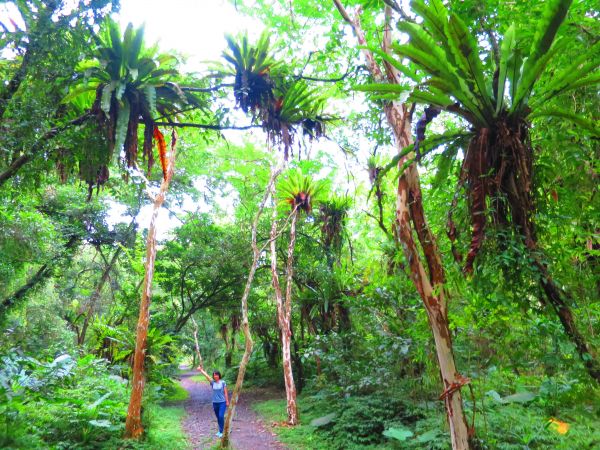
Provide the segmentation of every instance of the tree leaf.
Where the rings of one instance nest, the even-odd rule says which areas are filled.
[[[440,430],[434,429],[426,432],[418,436],[415,440],[417,442],[421,443],[425,443],[437,440],[440,434]]]
[[[124,100],[120,105],[117,114],[117,118],[115,132],[115,148],[117,152],[120,152],[125,141],[126,136],[128,127],[130,112],[130,106],[128,101]]]
[[[113,81],[103,87],[101,97],[101,108],[105,113],[108,117],[110,110],[113,90],[116,88],[116,82]]]
[[[112,423],[108,420],[89,420],[88,423],[93,426],[95,427],[106,428],[110,428],[112,425]]]
[[[548,108],[548,109],[537,111],[529,115],[530,119],[542,117],[553,117],[565,119],[590,132],[592,135],[600,137],[600,125],[598,120],[589,119],[585,117],[560,108]]]
[[[516,46],[516,33],[515,24],[513,23],[508,29],[505,34],[500,47],[500,59],[498,71],[498,84],[496,93],[496,115],[502,110],[504,99],[505,86],[508,76],[508,65],[510,58],[513,53]]]

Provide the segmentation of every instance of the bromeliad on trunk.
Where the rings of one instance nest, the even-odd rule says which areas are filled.
[[[596,43],[564,69],[555,73],[542,84],[538,82],[549,66],[548,62],[568,44],[567,38],[557,38],[557,33],[567,14],[572,0],[552,0],[547,2],[543,13],[538,20],[534,37],[530,43],[521,38],[521,33],[514,24],[507,29],[501,42],[497,63],[492,57],[485,66],[481,56],[488,51],[479,47],[477,38],[458,15],[447,10],[441,0],[414,0],[411,7],[424,20],[419,24],[405,21],[398,23],[398,28],[410,37],[409,43],[391,46],[399,56],[410,59],[419,69],[410,75],[419,82],[408,98],[431,108],[444,110],[465,120],[470,126],[457,189],[466,191],[471,227],[471,239],[463,270],[470,274],[474,269],[474,263],[486,236],[485,230],[489,223],[509,229],[523,241],[540,275],[539,281],[546,295],[548,303],[556,312],[567,334],[575,344],[591,376],[600,382],[600,366],[592,356],[588,345],[575,326],[566,295],[552,280],[538,244],[534,219],[535,204],[533,175],[535,154],[530,137],[531,119],[547,116],[556,116],[572,121],[593,135],[600,136],[600,130],[594,122],[566,111],[547,106],[552,99],[574,89],[596,84],[599,80],[600,42]],[[385,55],[386,62],[405,74],[406,68],[402,62]],[[450,215],[448,233],[453,243],[458,237],[457,227]],[[459,154],[454,148],[446,154],[455,159]],[[388,93],[388,85],[382,85],[381,90]],[[456,259],[461,260],[461,255],[455,253]],[[370,85],[369,90],[378,90]]]

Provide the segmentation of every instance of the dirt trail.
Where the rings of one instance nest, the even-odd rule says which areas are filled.
[[[181,374],[181,386],[187,390],[190,394],[184,405],[187,415],[183,422],[183,427],[194,450],[199,449],[207,449],[217,444],[219,440],[215,435],[218,430],[216,418],[213,411],[212,402],[212,393],[208,384],[195,382],[190,378],[198,374],[197,370]],[[233,448],[237,450],[259,450],[268,449],[278,450],[287,449],[284,445],[277,441],[274,434],[268,430],[249,406],[250,399],[242,393],[236,407],[236,415],[232,424],[231,440]]]

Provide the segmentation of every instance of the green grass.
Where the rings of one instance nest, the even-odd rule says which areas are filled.
[[[293,449],[302,450],[314,449],[319,450],[329,450],[333,448],[322,436],[315,432],[315,427],[309,425],[312,420],[323,415],[320,411],[314,411],[312,407],[312,402],[310,398],[302,396],[297,398],[301,424],[295,427],[277,426],[273,429],[276,434],[279,441]],[[283,423],[287,420],[286,405],[286,399],[273,399],[253,404],[253,409],[264,419],[265,423],[270,424],[274,422]]]
[[[176,382],[173,386],[172,392],[167,396],[166,400],[170,402],[178,402],[186,400],[189,396],[189,392],[182,387],[182,386],[177,383]]]
[[[190,377],[190,379],[193,381],[199,383],[206,383],[206,379],[204,375],[200,374]]]
[[[182,406],[168,406],[152,405],[147,413],[149,422],[147,429],[148,433],[145,445],[148,449],[160,449],[179,450],[190,449],[191,445],[189,443],[182,427],[182,421],[186,414]]]

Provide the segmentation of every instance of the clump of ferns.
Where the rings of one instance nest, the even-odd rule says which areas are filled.
[[[300,132],[310,140],[318,139],[324,136],[326,122],[333,121],[333,117],[329,116],[324,113],[326,98],[317,88],[311,87],[305,82],[301,80],[296,80],[277,90],[274,101],[270,104],[264,105],[260,117],[263,129],[267,134],[273,145],[280,146],[284,152],[284,157],[286,161],[293,152],[293,146],[296,136]]]
[[[90,112],[95,116],[100,130],[106,136],[108,147],[105,157],[101,158],[104,162],[100,166],[87,168],[85,172],[96,172],[95,184],[101,185],[108,180],[108,163],[111,159],[115,149],[122,155],[124,163],[127,167],[135,167],[138,159],[138,130],[140,122],[144,125],[143,138],[143,158],[147,160],[149,173],[152,168],[154,160],[152,150],[153,140],[157,139],[159,143],[159,150],[164,148],[160,139],[162,135],[155,125],[155,118],[160,117],[170,118],[186,106],[205,107],[192,94],[183,92],[174,80],[178,73],[176,67],[178,62],[176,57],[172,55],[158,54],[158,46],[144,47],[144,27],[134,29],[130,23],[122,34],[115,21],[107,20],[103,25],[97,39],[98,43],[93,60],[81,62],[77,68],[78,73],[76,82],[64,101],[70,102],[93,91],[94,97]],[[88,173],[88,183],[93,183]]]
[[[565,19],[572,0],[549,0],[537,21],[533,39],[525,39],[524,35],[513,23],[505,32],[500,44],[497,58],[491,57],[489,50],[478,47],[478,36],[472,33],[459,16],[448,10],[441,0],[414,0],[411,4],[413,10],[424,19],[422,23],[400,22],[397,27],[411,38],[407,44],[391,46],[401,58],[395,59],[387,55],[381,55],[416,84],[408,99],[427,106],[429,121],[441,110],[459,117],[468,125],[463,131],[469,142],[462,147],[464,154],[459,172],[457,191],[466,190],[471,226],[471,241],[465,260],[464,270],[469,273],[485,238],[485,230],[488,220],[503,227],[510,227],[521,236],[527,248],[532,252],[538,247],[533,217],[535,207],[533,182],[534,154],[530,134],[532,120],[544,117],[557,117],[571,121],[594,136],[600,136],[597,122],[552,105],[552,100],[574,89],[597,85],[599,77],[597,70],[600,42],[595,43],[565,67],[552,73],[543,84],[538,82],[548,70],[550,60],[569,44],[567,37],[557,38],[559,28]],[[382,85],[381,92],[406,93],[406,86]],[[446,154],[451,161],[460,156],[455,146],[448,145]],[[456,240],[457,230],[450,215],[448,232],[452,241]],[[408,58],[418,70],[407,70],[402,58]],[[420,150],[416,144],[417,157]],[[367,90],[378,90],[371,86]]]
[[[265,31],[255,44],[250,44],[246,33],[235,38],[230,35],[226,36],[228,48],[223,54],[223,58],[230,64],[226,66],[218,65],[216,71],[222,75],[234,77],[233,89],[236,105],[246,113],[251,113],[254,121],[260,124],[274,146],[280,146],[284,152],[284,159],[288,160],[296,140],[296,135],[300,132],[311,141],[323,137],[325,133],[325,123],[333,119],[323,112],[326,96],[314,88],[309,87],[307,83],[287,73],[284,64],[274,58],[267,31]]]
[[[314,205],[321,202],[327,187],[324,180],[315,181],[311,176],[303,174],[301,170],[297,169],[291,169],[285,176],[279,184],[277,189],[280,206],[291,209],[293,213],[302,211],[307,214],[311,214]]]
[[[337,253],[342,249],[343,233],[348,215],[351,205],[351,199],[346,196],[333,196],[328,199],[323,201],[319,205],[319,212],[317,216],[316,221],[320,228],[323,241],[322,243],[327,253],[331,250]]]
[[[267,105],[271,104],[274,100],[273,90],[275,85],[274,78],[278,76],[277,72],[281,67],[281,63],[275,60],[272,53],[268,31],[264,31],[256,43],[252,45],[249,44],[247,32],[237,37],[227,34],[226,38],[228,49],[224,51],[222,56],[231,65],[227,67],[221,67],[217,69],[221,74],[234,76],[233,90],[237,106],[241,108],[243,112],[255,114]]]

